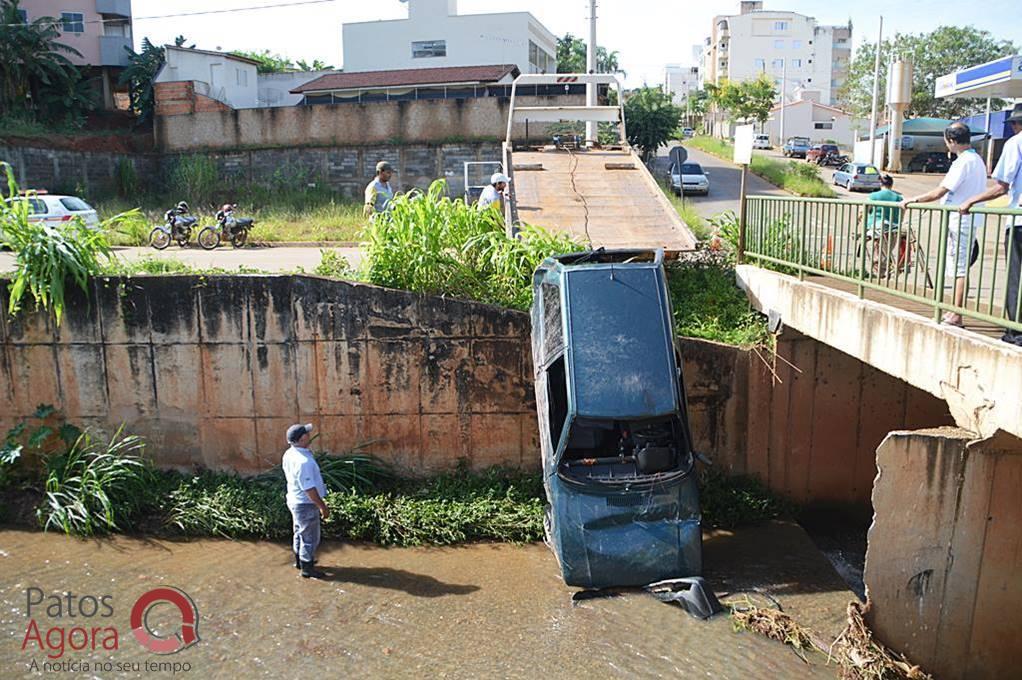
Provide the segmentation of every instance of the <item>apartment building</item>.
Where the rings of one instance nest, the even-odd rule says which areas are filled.
[[[347,23],[342,25],[343,68],[345,72],[357,72],[507,64],[515,64],[522,73],[556,73],[557,38],[529,12],[458,14],[457,0],[406,0],[408,7],[408,19]]]
[[[52,17],[58,21],[61,42],[75,49],[80,55],[66,55],[74,64],[88,68],[86,74],[97,79],[97,85],[101,92],[105,108],[114,108],[114,93],[120,71],[129,64],[127,48],[132,48],[132,15],[131,0],[22,0],[20,6],[23,20],[30,22],[43,17]]]
[[[691,92],[699,89],[700,83],[699,66],[684,66],[677,64],[669,64],[665,66],[664,79],[664,90],[671,94],[675,104],[681,104]]]
[[[701,62],[701,84],[718,83],[723,80],[741,81],[767,74],[783,92],[785,101],[794,101],[796,93],[817,92],[820,104],[829,105],[835,103],[838,91],[846,80],[851,56],[852,25],[822,25],[815,18],[788,11],[764,10],[762,0],[742,0],[737,15],[718,16],[714,18],[710,36],[705,40]]]

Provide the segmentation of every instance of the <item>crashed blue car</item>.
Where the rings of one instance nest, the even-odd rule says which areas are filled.
[[[640,586],[667,579],[696,576],[702,571],[699,497],[688,418],[661,250],[596,251],[547,258],[533,276],[532,347],[545,488],[547,499],[546,538],[558,560],[566,584],[579,587]]]

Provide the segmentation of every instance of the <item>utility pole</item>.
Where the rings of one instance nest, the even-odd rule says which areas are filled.
[[[875,159],[875,154],[878,105],[878,90],[879,84],[880,62],[883,28],[883,17],[880,15],[880,23],[877,40],[876,48],[872,98],[872,110],[870,122],[870,138],[871,142],[869,163],[874,163]]]
[[[590,0],[589,37],[587,48],[587,72],[594,75],[597,71],[596,14],[597,0]],[[586,121],[586,146],[594,145],[598,139],[598,123],[594,121]],[[593,83],[586,83],[586,103],[590,108],[597,105],[597,86]]]
[[[783,150],[785,131],[785,119],[786,97],[786,87],[787,89],[786,72],[787,60],[785,57],[782,61],[782,75],[781,98],[780,127],[780,135],[779,144]]]

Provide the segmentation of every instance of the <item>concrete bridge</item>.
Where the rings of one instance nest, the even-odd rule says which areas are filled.
[[[1008,224],[1022,218],[1022,212],[991,208],[976,212],[973,263],[965,268],[963,298],[954,298],[954,248],[949,259],[948,233],[955,217],[950,208],[915,206],[903,212],[896,205],[758,196],[746,199],[737,278],[755,308],[769,316],[782,335],[795,330],[945,401],[957,427],[890,432],[878,448],[872,498],[874,520],[870,529],[865,574],[872,626],[883,641],[942,678],[991,678],[1012,676],[1022,614],[1022,509],[1018,499],[1022,477],[1022,350],[998,338],[1006,327],[1022,332],[1022,325],[1003,317],[1008,279],[1002,237]],[[940,322],[947,312],[963,316],[963,328]],[[1019,309],[1022,299],[1006,301]]]

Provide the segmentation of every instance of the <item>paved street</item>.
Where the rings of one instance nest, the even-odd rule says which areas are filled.
[[[117,257],[129,260],[135,260],[148,258],[180,261],[197,268],[217,267],[234,271],[240,266],[272,272],[294,271],[300,267],[310,272],[321,262],[321,247],[260,247],[252,246],[237,250],[231,247],[221,247],[213,251],[206,251],[196,246],[181,249],[176,246],[172,246],[161,252],[148,247],[119,247],[114,249]],[[361,256],[358,248],[345,247],[341,248],[330,248],[348,259],[352,267],[360,264]],[[0,255],[0,271],[11,271],[15,258],[11,252],[3,251]]]

